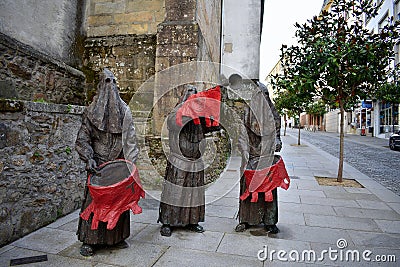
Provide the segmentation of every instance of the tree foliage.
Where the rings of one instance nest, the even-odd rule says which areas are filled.
[[[382,100],[388,103],[396,104],[400,104],[400,63],[398,63],[393,69],[389,71],[388,80],[378,87],[375,96],[377,99]]]
[[[306,110],[308,104],[312,99],[310,97],[309,102],[305,102],[308,96],[308,95],[304,94],[300,89],[302,87],[297,87],[292,84],[285,85],[286,90],[280,92],[274,100],[276,109],[281,113],[286,114],[290,117],[294,117],[296,116],[300,117],[300,114]],[[298,145],[300,145],[300,124],[299,127],[298,141]],[[283,80],[279,80],[282,82]]]
[[[312,103],[307,107],[306,111],[307,113],[312,115],[321,116],[325,114],[326,112],[326,105],[323,100],[319,100],[317,101]]]
[[[331,106],[337,106],[340,110],[340,150],[338,174],[337,178],[341,183],[343,174],[344,128],[344,111],[352,106],[361,99],[365,99],[375,94],[377,89],[387,79],[386,75],[388,67],[393,59],[393,50],[395,42],[399,41],[399,23],[390,19],[386,25],[377,32],[372,32],[364,27],[364,16],[371,18],[377,16],[379,8],[372,0],[332,0],[331,10],[321,12],[320,16],[316,16],[303,24],[296,24],[296,35],[299,44],[290,47],[282,46],[281,62],[283,73],[274,77],[274,83],[278,97],[284,97],[288,95],[295,94],[303,100],[303,104],[308,105],[310,99],[319,98]]]

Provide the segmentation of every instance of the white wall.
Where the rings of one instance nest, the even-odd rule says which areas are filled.
[[[9,36],[23,43],[31,46],[37,50],[56,59],[67,62],[71,61],[72,54],[72,47],[75,37],[75,33],[77,14],[77,4],[83,2],[76,0],[0,0],[0,32]]]
[[[339,122],[339,115],[340,115],[338,110],[334,110],[327,113],[325,115],[326,131],[329,132],[338,132]]]
[[[245,79],[259,79],[260,47],[260,24],[261,4],[261,0],[223,0],[222,35],[221,50],[221,63],[228,66],[226,68],[222,65],[221,73],[228,78],[236,69],[239,73],[242,73]]]

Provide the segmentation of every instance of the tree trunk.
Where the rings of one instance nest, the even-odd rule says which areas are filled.
[[[316,130],[316,116],[315,115],[311,115],[313,116],[313,132],[317,131]]]
[[[298,133],[298,144],[300,147],[300,132],[301,128],[300,117],[300,112],[299,114],[299,118]]]
[[[321,131],[322,131],[323,119],[323,115],[319,115],[318,126],[318,130]]]
[[[285,120],[284,127],[284,136],[286,136],[287,121],[287,116],[288,115],[284,114],[284,122]]]
[[[340,113],[340,135],[339,162],[338,173],[337,177],[337,181],[341,183],[343,180],[343,174],[344,154],[344,111],[344,103],[340,100],[339,99]]]

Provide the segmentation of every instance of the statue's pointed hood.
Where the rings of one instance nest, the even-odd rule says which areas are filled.
[[[97,93],[93,101],[89,106],[87,110],[88,118],[93,125],[100,130],[111,133],[122,133],[123,122],[125,114],[127,107],[126,103],[120,98],[117,86],[115,77],[111,71],[106,68],[100,73],[99,82],[97,89]]]

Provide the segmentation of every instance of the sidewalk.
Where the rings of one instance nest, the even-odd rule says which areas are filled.
[[[261,228],[252,228],[242,233],[235,233],[238,200],[239,158],[233,158],[220,179],[207,189],[206,221],[203,225],[206,230],[202,235],[182,230],[174,230],[171,237],[163,237],[159,235],[160,226],[157,222],[158,212],[158,203],[155,198],[160,192],[147,192],[146,199],[140,202],[144,213],[137,215],[131,215],[131,236],[126,240],[130,245],[128,249],[118,250],[106,249],[98,251],[95,256],[85,258],[78,253],[80,245],[75,234],[77,227],[78,215],[77,211],[11,244],[0,249],[0,266],[9,266],[11,259],[42,255],[47,255],[48,261],[35,263],[21,266],[96,266],[100,267],[113,266],[260,266],[294,266],[293,258],[302,259],[302,254],[316,252],[315,265],[334,266],[376,266],[378,262],[365,262],[361,256],[375,260],[376,255],[383,259],[392,260],[390,255],[395,255],[400,262],[400,197],[345,163],[344,177],[356,180],[366,188],[345,188],[334,186],[319,186],[313,175],[335,177],[337,172],[338,160],[325,152],[305,142],[300,146],[296,146],[297,141],[296,136],[287,135],[282,137],[283,143],[282,155],[291,179],[291,186],[287,191],[279,189],[278,193],[279,205],[279,219],[278,226],[281,232],[275,235],[269,235]],[[268,257],[263,263],[257,256],[266,257],[258,251],[268,249]],[[304,261],[295,266],[309,266],[312,262],[303,257]],[[359,251],[360,262],[353,261],[352,255],[356,255]],[[282,250],[280,257],[289,260],[286,262],[278,259],[278,250]],[[381,266],[399,266],[393,262]],[[274,249],[273,262],[269,257]]]

